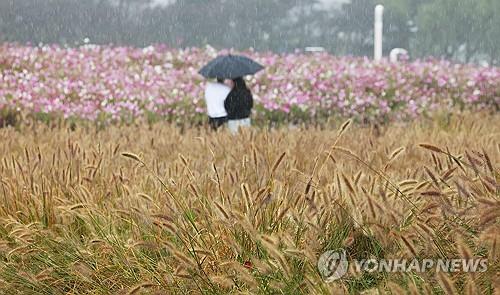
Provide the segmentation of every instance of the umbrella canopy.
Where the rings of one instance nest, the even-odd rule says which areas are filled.
[[[199,71],[200,74],[207,78],[233,79],[238,77],[242,77],[248,75],[252,75],[263,69],[264,67],[251,59],[244,56],[232,55],[224,55],[216,58],[210,62]]]

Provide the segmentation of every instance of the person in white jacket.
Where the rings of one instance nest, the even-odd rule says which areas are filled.
[[[205,100],[207,108],[207,112],[209,119],[209,124],[212,128],[212,129],[216,130],[227,122],[227,113],[224,104],[224,102],[228,95],[231,91],[231,88],[225,84],[223,79],[217,79],[216,82],[209,81],[206,86],[205,91]]]

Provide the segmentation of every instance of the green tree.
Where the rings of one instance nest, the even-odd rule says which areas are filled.
[[[495,54],[492,49],[499,46],[500,39],[494,37],[495,32],[488,27],[493,24],[498,16],[493,13],[496,0],[441,0],[431,2],[423,5],[419,10],[417,18],[418,29],[419,28],[415,41],[415,50],[418,55],[423,56],[430,55],[467,62],[473,61],[483,57],[481,56]]]
[[[489,12],[486,21],[485,19],[485,24],[487,32],[485,33],[486,37],[484,41],[485,50],[490,58],[490,63],[496,65],[500,65],[500,5],[500,1],[496,0],[489,0],[491,9],[486,10]]]
[[[251,47],[262,50],[280,49],[283,45],[280,41],[284,40],[286,26],[291,12],[295,5],[292,1],[284,0],[248,0],[244,1],[236,0],[179,0],[161,10],[155,9],[149,9],[144,15],[151,14],[155,17],[143,18],[162,20],[150,22],[149,25],[153,27],[160,24],[164,36],[159,38],[179,46],[201,46],[207,44],[217,47],[245,49]]]

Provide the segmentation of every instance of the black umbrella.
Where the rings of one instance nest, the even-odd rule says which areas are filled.
[[[216,58],[210,62],[199,71],[200,74],[207,78],[233,79],[238,77],[242,77],[248,75],[252,75],[258,72],[264,68],[264,67],[251,59],[243,56],[233,55],[224,55]]]

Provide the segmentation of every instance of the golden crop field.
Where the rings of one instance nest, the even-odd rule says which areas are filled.
[[[327,130],[311,129],[245,130],[235,137],[227,132],[212,133],[204,129],[181,129],[161,123],[153,125],[110,126],[99,131],[89,125],[79,127],[32,125],[0,129],[0,294],[359,294],[407,293],[412,294],[493,294],[500,289],[499,261],[500,239],[500,115],[467,114],[433,120],[421,120],[406,124],[368,127],[348,122]],[[488,270],[481,272],[359,272],[350,265],[348,275],[328,283],[317,269],[318,258],[326,251],[343,247],[350,259],[383,258],[488,258]]]

